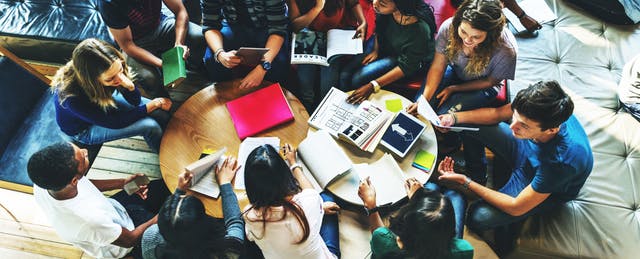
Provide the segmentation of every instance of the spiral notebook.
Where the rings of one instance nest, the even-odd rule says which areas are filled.
[[[291,108],[285,97],[280,85],[276,83],[238,98],[228,102],[226,105],[238,135],[241,140],[247,137],[252,136],[273,127],[289,121],[293,120],[294,118]]]

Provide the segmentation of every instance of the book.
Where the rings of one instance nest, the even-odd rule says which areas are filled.
[[[284,95],[283,91],[278,83],[271,85],[237,98],[226,103],[226,106],[233,122],[239,138],[242,140],[273,127],[293,120],[294,118],[292,110]]]
[[[220,193],[220,189],[215,177],[215,170],[218,163],[224,159],[224,153],[228,150],[224,147],[216,152],[198,160],[186,166],[185,171],[192,173],[192,177],[190,190],[194,191],[213,198],[218,198]]]
[[[241,143],[239,147],[238,156],[238,164],[242,165],[236,174],[234,188],[237,189],[245,189],[245,183],[244,179],[245,171],[245,167],[246,161],[250,153],[256,148],[262,145],[270,145],[277,151],[279,151],[280,138],[276,137],[246,137]]]
[[[434,126],[442,128],[450,129],[451,131],[458,132],[463,131],[461,130],[478,131],[480,128],[470,127],[447,126],[443,126],[437,114],[423,96],[419,96],[417,101],[418,109],[417,107],[418,114],[422,116],[433,124]]]
[[[242,61],[242,63],[241,64],[249,66],[254,66],[260,64],[262,61],[264,54],[269,51],[269,48],[258,48],[242,47],[237,50],[237,51],[235,55],[241,57]]]
[[[308,121],[309,125],[317,129],[322,129],[326,130],[333,136],[341,139],[353,144],[366,152],[373,152],[382,137],[382,133],[386,130],[390,123],[393,115],[384,109],[369,101],[365,101],[360,104],[351,104],[346,101],[348,95],[342,91],[336,88],[331,88],[318,107],[310,117]]]
[[[317,65],[328,66],[331,59],[340,55],[354,55],[363,53],[363,42],[362,38],[352,38],[355,34],[355,30],[332,29],[325,33],[304,29],[293,35],[292,39],[291,58],[291,64],[313,64]]]
[[[174,47],[161,54],[162,62],[163,82],[165,86],[174,87],[180,84],[186,77],[186,69],[185,60],[183,59],[184,49],[180,47]]]
[[[378,161],[371,163],[353,164],[327,131],[319,130],[308,135],[306,139],[301,142],[298,148],[298,154],[304,174],[317,191],[328,189],[334,193],[338,193],[341,198],[357,204],[361,203],[357,194],[360,180],[369,177],[376,191],[378,205],[383,205],[395,202],[407,195],[404,186],[405,176],[397,163],[390,154],[384,154]]]
[[[404,111],[400,111],[393,120],[390,127],[385,132],[382,137],[381,144],[399,157],[404,158],[411,148],[420,138],[426,127],[424,123],[413,116]]]
[[[543,24],[554,21],[557,17],[544,0],[523,0],[518,3],[522,10],[528,15],[542,25]],[[504,8],[503,11],[509,23],[512,30],[516,34],[526,31],[526,29],[520,22],[516,15],[506,8]]]

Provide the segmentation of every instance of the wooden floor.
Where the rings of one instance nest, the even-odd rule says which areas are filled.
[[[71,259],[82,258],[93,258],[59,238],[42,212],[37,206],[32,195],[4,189],[0,189],[0,258],[67,258]],[[101,149],[88,174],[89,179],[98,179],[121,178],[133,173],[143,172],[152,178],[161,178],[159,166],[158,155],[152,152],[141,137],[134,137],[105,143]],[[174,89],[170,89],[171,96],[175,104],[173,111],[191,95],[210,83],[199,75],[190,73],[184,84]],[[471,242],[475,249],[474,258],[498,258],[485,243],[472,234],[465,233],[465,238]]]

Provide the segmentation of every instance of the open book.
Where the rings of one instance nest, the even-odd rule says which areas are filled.
[[[443,126],[437,114],[436,113],[423,96],[419,96],[417,103],[418,107],[417,110],[419,114],[429,121],[435,126],[437,127],[450,129],[450,130],[455,132],[459,132],[463,130],[478,131],[480,128],[465,127],[449,126]]]
[[[311,64],[329,66],[329,61],[334,57],[341,55],[353,55],[363,53],[363,42],[362,38],[352,38],[355,34],[355,30],[330,29],[327,33],[313,31],[304,29],[299,32],[294,34],[292,38],[292,43],[291,64]]]
[[[339,137],[367,152],[373,152],[380,141],[384,132],[389,126],[393,118],[393,114],[369,101],[365,101],[358,105],[348,103],[346,100],[348,95],[336,88],[332,88],[327,94],[318,107],[310,117],[308,124],[317,129],[322,129],[326,130],[335,137]]]
[[[326,131],[321,130],[310,134],[298,147],[298,154],[304,168],[304,173],[316,190],[330,189],[333,193],[338,193],[340,197],[352,203],[362,204],[357,194],[360,180],[369,177],[376,190],[378,205],[388,204],[399,200],[406,196],[404,185],[404,174],[397,163],[390,154],[386,154],[376,162],[369,164],[353,164],[333,139]]]
[[[185,167],[185,171],[190,172],[193,176],[190,189],[191,190],[213,198],[218,198],[220,193],[220,189],[215,177],[215,170],[218,162],[225,158],[223,156],[227,149],[224,147],[218,151],[194,162]]]
[[[528,15],[535,20],[540,24],[547,23],[553,21],[558,18],[557,17],[544,0],[523,0],[518,3],[522,10]],[[511,25],[515,33],[520,33],[526,31],[526,29],[520,22],[516,15],[506,8],[504,8],[503,12]]]

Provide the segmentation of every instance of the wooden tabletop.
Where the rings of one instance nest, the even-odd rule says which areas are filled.
[[[251,89],[239,89],[240,79],[228,82],[219,83],[206,87],[189,98],[174,114],[164,133],[159,156],[161,173],[168,188],[173,192],[177,185],[177,177],[187,165],[197,160],[204,149],[211,149],[216,150],[227,146],[227,155],[237,156],[241,141],[238,137],[229,113],[225,104],[229,101],[271,84],[266,82],[259,87]],[[290,143],[296,147],[305,138],[308,130],[308,114],[301,102],[291,93],[283,89],[286,97],[293,111],[295,120],[272,128],[254,136],[259,137],[273,136],[280,137],[281,143]],[[216,217],[222,217],[221,204],[221,198],[215,199],[196,193],[191,193],[204,202],[207,214]],[[241,190],[236,190],[241,208],[248,204],[245,192]]]

